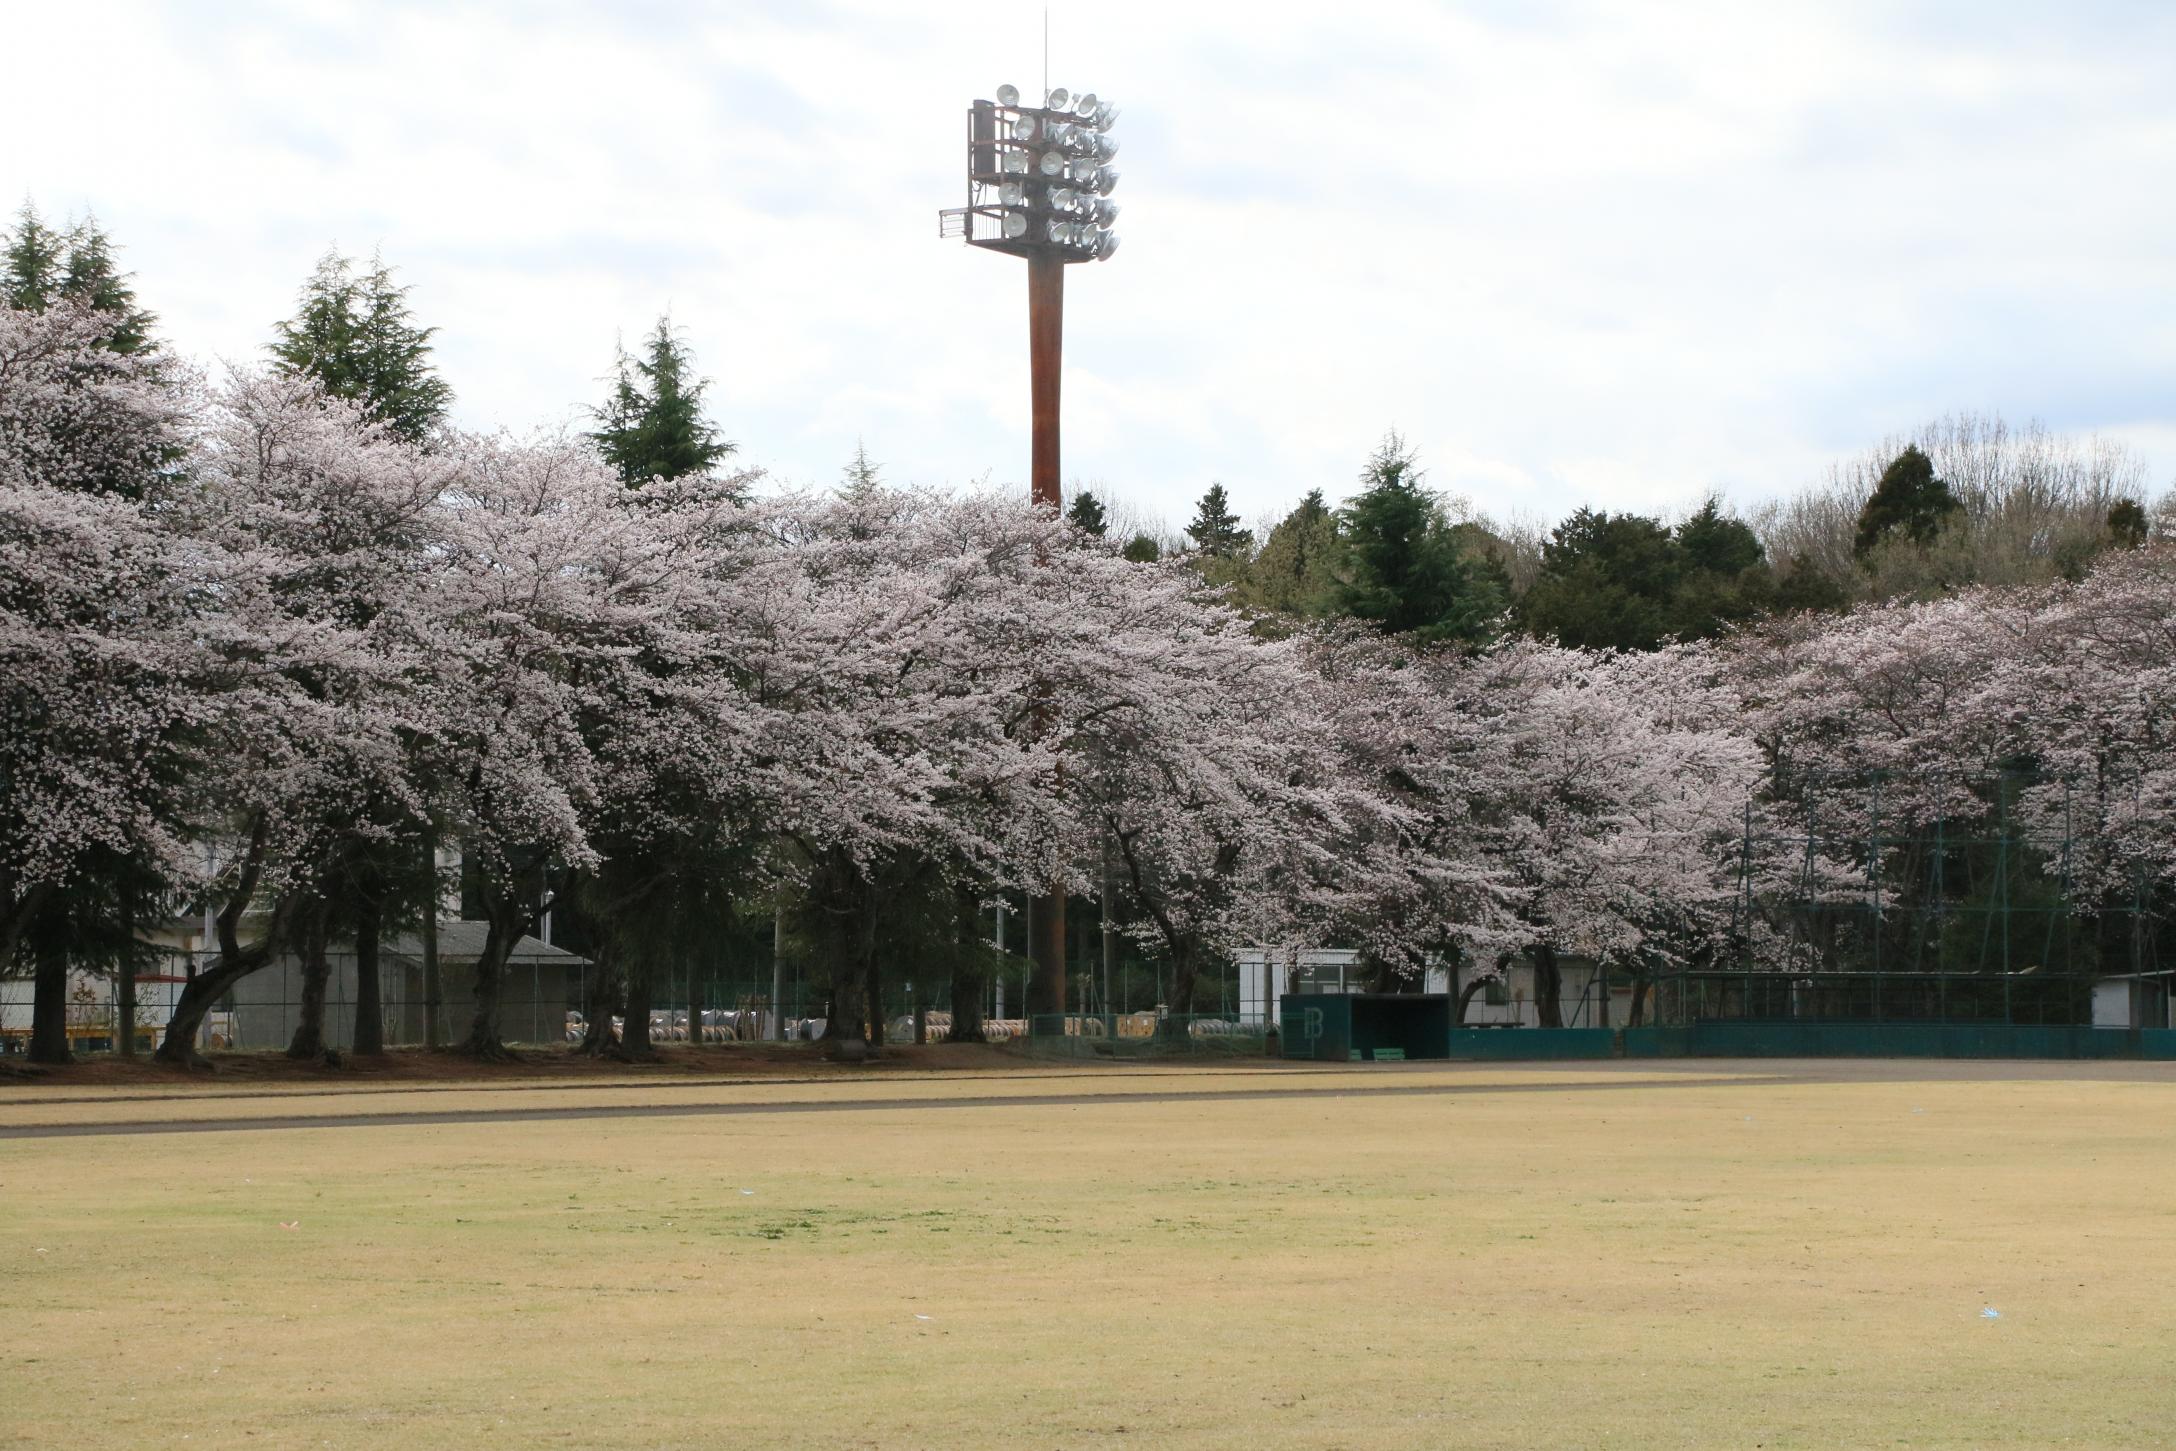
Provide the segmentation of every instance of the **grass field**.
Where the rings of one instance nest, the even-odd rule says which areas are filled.
[[[2176,1066],[1702,1064],[1643,1067],[1129,1070],[508,1089],[145,1099],[142,1089],[0,1089],[0,1446],[530,1447],[1520,1447],[2155,1446],[2176,1436]],[[317,1114],[298,1127],[10,1138],[32,1123],[263,1117]],[[610,1117],[341,1125],[342,1113],[502,1114],[531,1104]]]

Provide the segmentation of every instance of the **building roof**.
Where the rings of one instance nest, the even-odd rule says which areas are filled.
[[[437,928],[439,957],[443,961],[473,961],[480,957],[489,929],[487,922],[466,920],[441,920]],[[511,963],[533,964],[584,965],[587,959],[546,943],[533,936],[522,936],[507,959]],[[418,934],[404,934],[386,943],[386,950],[390,955],[421,960],[422,940]]]

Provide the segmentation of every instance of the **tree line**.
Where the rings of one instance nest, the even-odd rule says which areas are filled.
[[[1993,417],[1957,415],[1931,422],[1910,439],[1892,439],[1811,489],[1740,518],[1712,495],[1681,520],[1581,507],[1547,530],[1501,525],[1427,486],[1415,449],[1393,432],[1368,459],[1349,498],[1335,505],[1318,488],[1264,529],[1245,527],[1222,484],[1211,484],[1182,533],[1168,538],[1139,528],[1125,541],[1128,555],[1145,560],[1180,552],[1248,609],[1295,620],[1357,619],[1402,633],[1477,646],[1516,632],[1583,648],[1654,649],[1668,640],[1713,639],[1757,621],[1899,599],[1930,599],[1975,585],[2018,586],[2079,579],[2101,555],[2143,545],[2159,518],[2176,521],[2176,493],[2149,510],[2144,463],[2118,444],[2060,438],[2037,424],[2018,430]],[[1074,494],[1069,517],[1091,533],[1105,534],[1107,505],[1091,491]]]
[[[644,1054],[652,999],[694,943],[753,913],[786,917],[826,995],[829,1037],[881,1044],[885,983],[904,969],[948,974],[956,1039],[980,1036],[983,907],[1009,893],[1103,891],[1122,930],[1163,963],[1178,1023],[1206,966],[1246,943],[1357,945],[1386,985],[1448,960],[1470,990],[1524,954],[1548,984],[1565,953],[1639,976],[1729,951],[1786,964],[1787,917],[1748,915],[1748,886],[1801,872],[1797,851],[1749,852],[1803,828],[1795,783],[1815,768],[1944,762],[1967,784],[2024,762],[2096,792],[2064,796],[2086,862],[2081,912],[2126,889],[2167,907],[2176,787],[2176,577],[2166,545],[2115,537],[2037,582],[1961,583],[1940,594],[1785,611],[1775,596],[1704,631],[1681,621],[1772,567],[1759,532],[1712,507],[1668,529],[1579,514],[1554,531],[1525,585],[1503,538],[1430,494],[1408,447],[1389,439],[1342,507],[1313,495],[1254,547],[1220,495],[1175,553],[1116,539],[1086,493],[1059,519],[1007,497],[890,487],[863,450],[836,491],[771,489],[709,422],[691,357],[667,319],[616,365],[591,430],[520,437],[453,429],[429,344],[390,268],[328,257],[259,362],[206,373],[162,344],[94,228],[53,234],[27,215],[9,237],[0,355],[0,970],[34,977],[36,1053],[63,1058],[66,973],[140,966],[147,924],[202,910],[213,930],[158,1053],[189,1064],[202,1018],[242,980],[286,958],[304,970],[297,1055],[322,1054],[329,952],[351,942],[360,991],[353,1052],[379,1051],[377,961],[386,935],[434,915],[448,855],[487,931],[462,1047],[498,1056],[505,961],[546,911],[579,916],[599,961],[587,1051]],[[1908,450],[1861,504],[1850,556],[1871,580],[1894,555],[1936,576],[1970,492],[1940,494]],[[1590,613],[1616,587],[1653,609],[1653,638],[1571,641],[1531,612]]]

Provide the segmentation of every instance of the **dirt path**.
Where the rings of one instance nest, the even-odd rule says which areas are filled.
[[[0,1140],[136,1135],[572,1121],[623,1118],[659,1118],[1026,1107],[1058,1107],[1336,1097],[1405,1097],[1774,1084],[1804,1080],[1778,1074],[1677,1079],[1614,1076],[1569,1080],[1357,1084],[1345,1083],[1226,1089],[1132,1090],[1104,1093],[1009,1093],[940,1098],[869,1097],[848,1099],[646,1104],[604,1102],[577,1106],[489,1108],[319,1115],[265,1115],[242,1117],[0,1125]]]

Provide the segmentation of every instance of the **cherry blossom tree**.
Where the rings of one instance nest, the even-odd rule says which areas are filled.
[[[215,846],[215,868],[202,888],[216,900],[217,960],[184,987],[160,1054],[174,1062],[192,1061],[197,1028],[214,1001],[289,949],[302,955],[304,1009],[292,1051],[303,1057],[322,1053],[327,944],[336,922],[335,881],[376,845],[409,831],[428,809],[417,776],[415,743],[431,731],[423,683],[435,665],[413,623],[439,599],[433,521],[448,469],[301,376],[236,372],[217,393],[167,522],[190,542],[204,581],[194,627],[203,666],[216,686],[198,828]]]
[[[155,902],[181,856],[183,805],[200,705],[188,692],[192,572],[157,517],[187,435],[191,379],[108,347],[111,321],[64,300],[39,313],[0,307],[0,723],[0,971],[41,915],[48,916],[34,992],[33,1053],[48,1060],[68,1056],[63,1003],[69,954],[95,918],[103,938],[127,944],[135,912]]]

